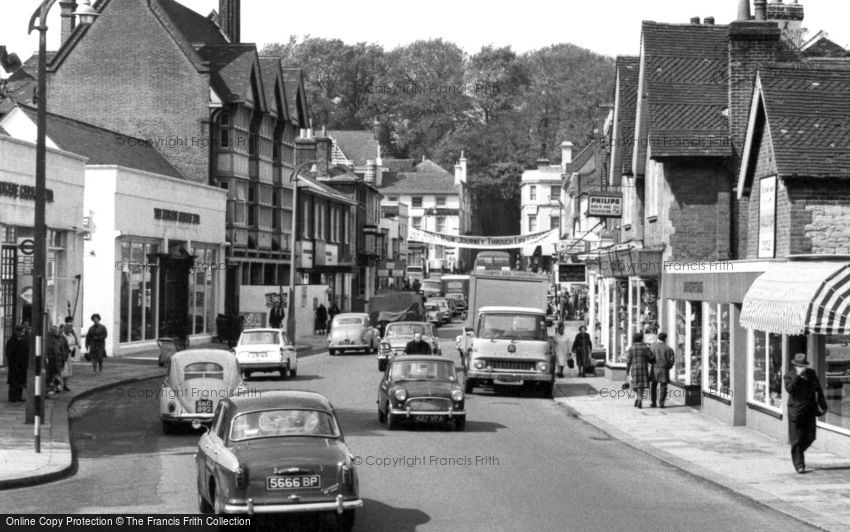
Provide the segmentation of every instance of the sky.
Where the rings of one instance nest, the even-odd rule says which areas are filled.
[[[524,52],[559,43],[572,43],[604,55],[637,55],[640,41],[640,24],[642,20],[687,24],[692,16],[714,16],[719,25],[733,20],[737,13],[737,0],[525,0],[519,3],[501,3],[476,0],[431,0],[427,2],[400,2],[396,0],[323,0],[319,3],[272,0],[244,0],[242,4],[242,41],[263,44],[287,41],[290,35],[338,38],[346,42],[375,42],[389,49],[421,39],[440,38],[453,42],[470,54],[489,44],[500,46],[510,45],[515,51]],[[40,4],[40,0],[4,0],[0,15],[0,44],[25,59],[38,48],[37,32],[27,36],[28,19]],[[812,34],[823,29],[840,45],[850,48],[850,3],[846,0],[799,0],[807,10],[804,25]],[[48,34],[48,49],[57,49],[59,41],[58,3],[52,8]],[[218,7],[218,0],[181,0],[183,4],[205,15]],[[319,12],[329,16],[319,18]]]

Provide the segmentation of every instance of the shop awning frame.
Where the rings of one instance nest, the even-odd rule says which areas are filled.
[[[744,298],[740,322],[743,327],[761,331],[790,335],[815,334],[827,335],[850,334],[850,262],[796,260],[772,265],[754,281]]]

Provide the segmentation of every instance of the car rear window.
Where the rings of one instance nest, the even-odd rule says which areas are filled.
[[[280,333],[269,331],[247,332],[243,333],[240,345],[251,345],[274,344],[280,344]]]
[[[424,325],[405,324],[403,325],[389,325],[386,330],[386,337],[401,336],[411,336],[416,333],[428,334]]]
[[[348,318],[339,318],[334,320],[334,323],[338,325],[356,325],[363,324],[363,318],[350,317]]]
[[[449,362],[431,361],[426,362],[420,361],[395,361],[392,366],[391,375],[391,380],[445,380],[456,381],[456,376],[453,363]]]
[[[330,437],[334,438],[339,437],[339,430],[333,416],[326,412],[315,410],[285,409],[276,409],[247,413],[235,416],[231,424],[230,440],[238,441],[269,437],[305,436]]]
[[[188,365],[183,369],[184,376],[184,380],[196,379],[203,378],[224,380],[224,370],[222,366],[216,363],[208,362],[197,362]]]

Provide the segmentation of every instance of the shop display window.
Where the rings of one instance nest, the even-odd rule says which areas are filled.
[[[777,411],[781,411],[783,392],[783,360],[787,359],[783,347],[783,335],[750,330],[749,334],[750,354],[750,391],[749,400],[760,405],[769,407]]]
[[[703,390],[715,395],[729,397],[731,382],[730,377],[731,321],[730,305],[722,304],[704,303],[704,310],[705,322],[704,331],[705,359],[707,363],[707,367],[702,384]]]
[[[671,342],[674,347],[675,357],[675,371],[673,376],[674,380],[681,385],[700,384],[702,376],[702,347],[703,343],[702,334],[703,327],[702,310],[702,302],[675,300],[671,304],[675,310],[673,327],[669,334],[673,337]]]
[[[819,377],[828,405],[828,413],[820,419],[828,424],[850,430],[850,335],[831,335],[826,337],[825,363],[819,369]]]
[[[119,342],[132,342],[156,339],[156,333],[154,325],[154,314],[156,306],[156,265],[148,262],[150,256],[157,254],[157,245],[138,241],[122,241],[121,246],[121,280]]]

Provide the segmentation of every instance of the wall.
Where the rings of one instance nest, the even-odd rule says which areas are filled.
[[[199,73],[159,22],[144,0],[111,1],[57,70],[48,77],[48,106],[50,111],[154,142],[177,138],[187,139],[186,145],[160,150],[172,164],[193,181],[208,183],[208,148],[204,145],[192,145],[192,139],[206,139],[203,121],[209,120],[209,73]]]

